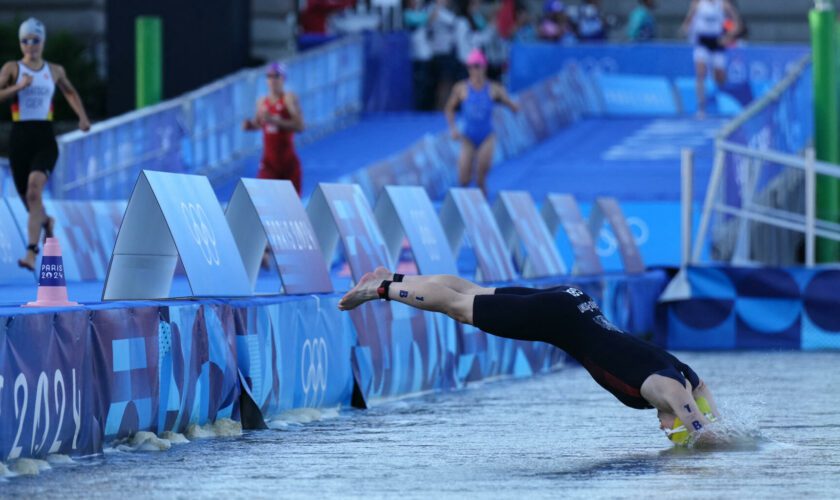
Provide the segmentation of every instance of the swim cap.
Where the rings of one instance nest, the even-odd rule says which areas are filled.
[[[19,26],[19,40],[21,40],[28,36],[34,35],[40,38],[43,42],[46,37],[46,31],[42,22],[34,18],[28,18]]]
[[[487,67],[487,61],[483,53],[478,49],[473,49],[469,54],[465,63],[469,66],[478,66]]]
[[[287,74],[286,66],[281,62],[272,62],[267,66],[266,71],[266,75],[277,75],[285,77]]]
[[[683,446],[687,444],[690,436],[689,432],[681,420],[677,417],[672,428],[665,431],[670,440],[679,446]],[[707,400],[703,397],[699,397],[695,400],[700,410],[709,421],[714,422],[716,419]]]

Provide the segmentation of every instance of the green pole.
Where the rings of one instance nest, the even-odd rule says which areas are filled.
[[[142,16],[135,19],[136,60],[136,108],[140,108],[160,102],[162,95],[162,20],[158,17]]]
[[[840,165],[840,90],[838,76],[838,33],[836,27],[836,14],[832,7],[811,11],[809,17],[812,35],[815,133],[815,149],[817,159]],[[816,214],[819,219],[834,222],[840,222],[840,185],[837,179],[826,176],[817,176],[817,201]],[[840,246],[834,241],[818,238],[816,250],[818,262],[836,262],[840,253]]]

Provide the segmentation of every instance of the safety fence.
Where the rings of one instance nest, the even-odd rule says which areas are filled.
[[[181,97],[96,124],[89,133],[73,132],[59,137],[60,156],[51,187],[53,197],[57,199],[127,199],[140,172],[145,169],[206,175],[218,182],[241,173],[242,162],[253,158],[262,145],[260,134],[242,131],[241,122],[255,113],[257,98],[266,92],[264,72],[261,68],[241,71]],[[287,87],[299,95],[302,108],[306,110],[307,130],[296,138],[299,143],[308,143],[357,119],[362,107],[364,48],[361,38],[349,37],[283,61],[288,65]]]
[[[717,136],[715,161],[708,186],[699,230],[694,245],[692,261],[697,263],[707,238],[711,241],[711,259],[735,263],[759,262],[769,265],[789,265],[814,262],[813,245],[815,236],[837,238],[840,233],[832,224],[814,219],[816,174],[840,177],[840,167],[815,161],[807,156],[807,149],[813,139],[813,85],[810,56],[805,56],[780,83],[722,130]]]

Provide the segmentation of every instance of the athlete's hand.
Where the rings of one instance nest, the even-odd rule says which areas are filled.
[[[249,119],[245,119],[242,123],[242,129],[246,131],[250,131],[255,129],[256,127],[253,121]]]
[[[79,120],[79,129],[83,132],[87,132],[91,129],[91,124],[88,118],[84,118]]]
[[[33,77],[29,74],[25,74],[24,76],[23,74],[21,81],[18,85],[18,89],[19,91],[25,89],[31,85],[33,81]]]

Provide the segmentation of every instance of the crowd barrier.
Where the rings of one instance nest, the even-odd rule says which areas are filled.
[[[261,68],[241,71],[176,99],[98,123],[87,133],[73,132],[59,137],[59,160],[51,184],[51,195],[57,199],[127,199],[141,170],[158,170],[172,172],[205,174],[216,184],[239,176],[249,167],[242,162],[252,161],[262,146],[260,134],[242,131],[241,122],[255,113],[257,98],[266,92],[264,72]],[[361,38],[349,37],[285,60],[288,70],[287,87],[298,94],[306,116],[307,130],[295,138],[300,143],[308,143],[357,119],[362,109],[362,89],[364,73],[364,42]]]
[[[786,349],[816,350],[821,349],[840,349],[840,324],[835,306],[840,298],[840,271],[835,269],[703,267],[687,267],[687,281],[691,292],[687,299],[660,303],[657,309],[656,342],[670,349],[685,350]]]

